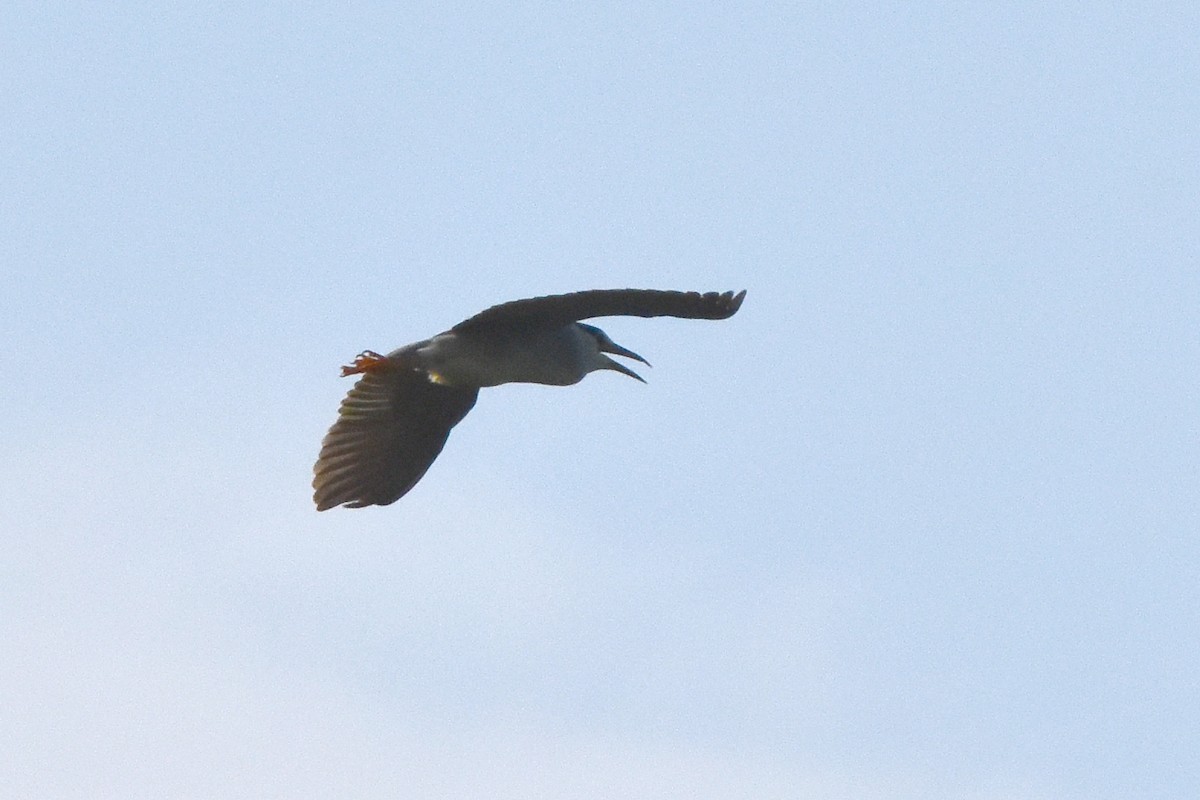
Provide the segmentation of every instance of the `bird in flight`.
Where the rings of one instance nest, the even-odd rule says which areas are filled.
[[[570,386],[595,370],[613,370],[642,381],[641,377],[607,353],[649,364],[643,357],[613,342],[603,331],[580,320],[609,316],[669,317],[716,320],[729,318],[738,311],[746,294],[620,289],[587,291],[519,300],[493,306],[433,337],[404,346],[385,355],[368,350],[358,355],[352,364],[342,367],[342,376],[362,375],[340,405],[338,418],[324,438],[314,470],[314,500],[319,511],[342,505],[353,508],[394,503],[414,487],[442,450],[450,431],[473,408],[480,388],[515,382]]]

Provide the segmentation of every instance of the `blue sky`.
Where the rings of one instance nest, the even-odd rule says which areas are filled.
[[[14,3],[0,11],[2,340],[0,506],[0,787],[20,797],[970,798],[974,799],[1192,797],[1200,790],[1200,544],[1200,225],[1199,15],[1192,4],[599,4],[103,4]],[[554,292],[625,286],[749,292],[743,311],[727,322],[608,319],[604,330],[654,363],[646,387],[610,372],[568,389],[518,386],[485,391],[422,484],[388,509],[313,511],[310,466],[348,384],[336,369],[361,349],[386,350],[432,334],[496,302]]]

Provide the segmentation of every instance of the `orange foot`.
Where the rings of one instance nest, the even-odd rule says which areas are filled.
[[[373,351],[367,350],[356,356],[352,365],[345,365],[341,367],[341,377],[381,370],[388,367],[390,363],[387,357]]]

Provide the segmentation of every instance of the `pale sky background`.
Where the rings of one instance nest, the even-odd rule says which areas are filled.
[[[931,798],[989,800],[1199,797],[1200,783],[1200,12],[1196,3],[495,4],[299,3],[16,3],[0,9],[0,366],[0,796],[18,798]],[[386,350],[435,333],[494,303],[543,293],[627,287],[749,291],[741,313],[727,322],[614,319],[599,324],[655,364],[647,387],[610,372],[571,388],[487,389],[421,485],[391,508],[314,512],[310,464],[347,388],[337,369],[362,348]]]

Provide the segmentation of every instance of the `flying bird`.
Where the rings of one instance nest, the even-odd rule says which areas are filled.
[[[480,388],[515,382],[565,386],[575,384],[591,371],[612,370],[644,382],[639,375],[607,354],[624,357],[649,365],[643,357],[613,342],[601,329],[580,321],[605,316],[669,317],[720,320],[736,314],[746,294],[621,289],[587,291],[519,300],[494,306],[431,338],[404,346],[384,355],[369,350],[358,355],[350,366],[342,366],[342,376],[362,375],[341,404],[338,418],[324,438],[314,470],[314,500],[319,511],[342,505],[353,508],[394,503],[413,488],[442,450],[450,431],[473,408]]]

